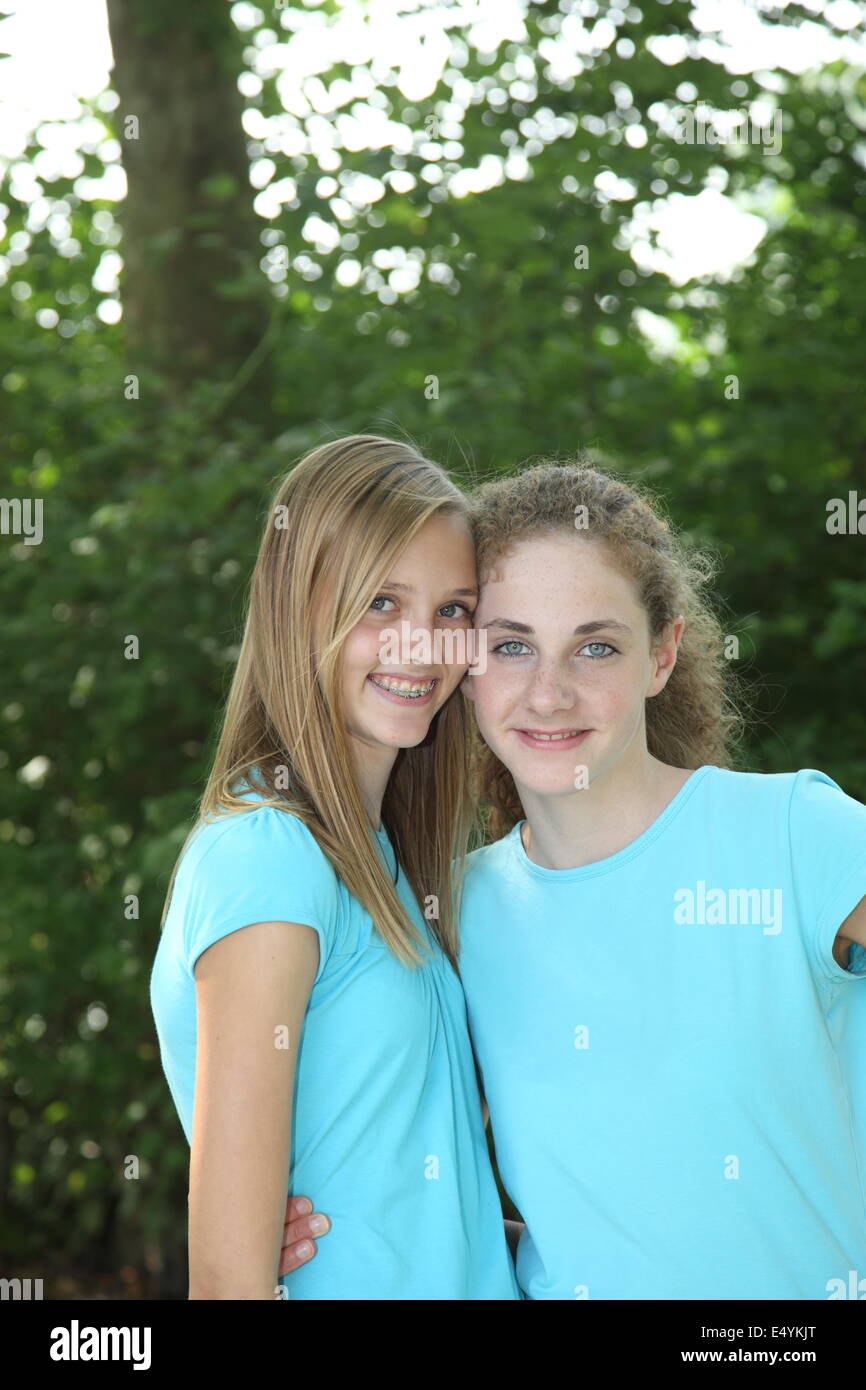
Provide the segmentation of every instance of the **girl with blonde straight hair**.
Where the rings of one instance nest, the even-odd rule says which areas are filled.
[[[289,1268],[291,1299],[519,1299],[486,1141],[462,992],[456,971],[457,939],[452,861],[461,862],[472,826],[466,709],[457,687],[468,666],[454,657],[456,635],[469,634],[478,593],[465,498],[445,472],[408,444],[366,435],[338,439],[311,452],[289,472],[274,496],[253,573],[243,639],[211,773],[169,885],[150,992],[165,1073],[190,1149],[189,1229],[190,1299],[286,1297]],[[290,1202],[286,1238],[295,1258],[279,1264],[287,1195],[308,1192],[327,1215],[334,1232],[310,1261],[298,1247],[315,1231]],[[386,637],[407,623],[411,632],[452,638],[393,656]]]

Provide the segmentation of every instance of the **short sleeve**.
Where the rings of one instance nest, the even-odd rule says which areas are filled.
[[[190,843],[190,860],[184,876],[184,959],[190,975],[200,954],[221,938],[245,926],[264,921],[292,921],[314,928],[319,938],[319,964],[314,981],[319,981],[334,946],[339,920],[339,880],[313,835],[298,817],[275,808],[263,806],[253,810],[218,816],[215,820],[202,823]]]
[[[794,777],[789,807],[789,828],[792,874],[800,917],[804,925],[814,966],[827,981],[838,982],[866,977],[866,950],[856,942],[850,948],[848,970],[840,966],[831,952],[839,927],[866,894],[866,806],[843,792],[839,785],[822,772],[805,768]]]

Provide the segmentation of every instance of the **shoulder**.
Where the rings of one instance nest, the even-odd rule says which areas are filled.
[[[813,847],[817,849],[820,843],[839,832],[857,838],[866,833],[866,805],[847,793],[831,776],[813,767],[787,773],[754,773],[715,768],[705,783],[711,807],[714,801],[721,809],[721,814],[733,818],[743,828],[759,817],[761,827],[766,830],[772,821],[789,834],[794,848],[810,844],[810,837],[816,836]]]
[[[465,874],[467,879],[481,877],[490,872],[496,870],[510,850],[511,831],[498,840],[485,845],[473,851],[465,857]]]
[[[711,775],[708,781],[708,786],[717,792],[726,792],[732,797],[746,799],[760,797],[767,799],[784,799],[790,796],[794,784],[798,778],[805,774],[798,772],[772,773],[738,771],[712,766],[710,770]]]
[[[312,902],[329,915],[339,910],[339,878],[310,828],[293,812],[251,801],[246,810],[222,810],[199,821],[192,834],[178,870],[178,884],[188,889],[192,901],[217,898],[223,901],[242,891],[246,898],[256,898],[262,909],[266,898],[276,906],[283,899],[309,907]]]
[[[832,777],[818,769],[805,768],[795,772],[770,774],[733,772],[716,768],[716,778],[713,784],[718,792],[727,791],[732,799],[746,804],[760,802],[766,805],[775,804],[785,808],[794,819],[811,816],[819,819],[829,817],[866,817],[866,807],[860,801],[846,793]]]
[[[201,819],[195,829],[188,848],[190,867],[212,869],[217,862],[224,871],[236,863],[247,871],[258,862],[274,860],[293,865],[301,863],[312,865],[336,878],[330,862],[309,827],[293,812],[250,800],[245,810],[221,810]]]
[[[805,769],[795,775],[790,798],[790,824],[792,836],[797,836],[813,849],[820,850],[827,841],[858,848],[858,859],[866,850],[866,805],[846,792],[831,777],[815,769]]]
[[[809,804],[819,806],[832,804],[836,798],[844,797],[842,790],[834,780],[819,770],[808,768],[793,772],[778,773],[744,772],[714,767],[705,785],[710,797],[722,800],[737,814],[757,810],[762,813],[787,814],[792,805]]]
[[[768,795],[789,793],[795,786],[826,785],[839,789],[839,785],[827,774],[817,769],[807,768],[789,772],[769,773],[757,771],[747,772],[712,766],[709,770],[714,776],[716,786],[727,786],[747,794],[762,792]]]
[[[495,922],[501,926],[505,901],[510,907],[521,890],[516,883],[512,831],[501,838],[470,853],[465,860],[459,907],[459,947],[461,971],[473,973],[481,967],[492,941],[491,925]]]
[[[319,932],[321,949],[320,974],[328,955],[338,946],[342,920],[340,880],[309,828],[294,813],[251,801],[249,809],[222,811],[198,822],[177,873],[175,918],[190,971],[201,951],[221,937],[245,925],[261,922],[288,921],[309,925]]]
[[[862,807],[862,803],[847,793],[843,789],[832,777],[817,769],[806,768],[792,775],[791,795],[793,799],[821,806],[839,805],[843,803]]]
[[[512,855],[512,838],[509,833],[500,839],[475,850],[465,857],[461,899],[461,919],[478,896],[489,893],[491,882],[501,882],[506,864]]]

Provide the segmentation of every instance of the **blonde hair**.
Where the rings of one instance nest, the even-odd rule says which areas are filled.
[[[244,632],[211,772],[200,801],[198,817],[173,869],[162,917],[164,923],[180,857],[199,823],[213,815],[245,812],[262,803],[297,815],[307,826],[345,886],[369,912],[381,938],[406,965],[417,966],[427,948],[380,859],[358,789],[346,736],[340,677],[342,646],[382,587],[392,565],[411,538],[433,514],[456,513],[468,518],[468,500],[444,470],[421,455],[412,445],[371,435],[354,435],[329,442],[306,455],[281,482],[273,498],[250,584]],[[470,748],[468,713],[458,688],[437,713],[422,744],[398,752],[383,799],[382,816],[400,864],[419,903],[435,894],[439,913],[428,925],[452,963],[457,961],[457,927],[452,859],[461,862],[476,821],[468,787]],[[267,784],[259,802],[251,804],[234,794],[235,783],[257,769]],[[314,652],[314,613],[319,618],[321,650]]]
[[[692,549],[676,535],[648,489],[580,461],[574,462],[545,461],[477,488],[470,499],[480,583],[495,564],[523,540],[556,533],[590,537],[605,543],[613,563],[634,582],[647,617],[652,642],[658,640],[665,626],[680,614],[686,619],[675,666],[663,690],[645,702],[647,745],[651,755],[672,766],[695,768],[707,763],[728,767],[746,723],[739,708],[743,690],[724,656],[724,631],[701,591],[716,574],[716,562],[707,550]],[[473,780],[480,798],[488,805],[487,835],[499,839],[525,816],[511,773],[483,741],[473,720]],[[585,529],[575,529],[579,510],[588,523]]]

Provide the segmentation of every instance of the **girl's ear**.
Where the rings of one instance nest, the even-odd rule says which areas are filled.
[[[668,624],[654,650],[654,670],[647,695],[651,697],[661,692],[669,679],[676,662],[679,645],[684,631],[685,623],[684,616],[680,615]]]

